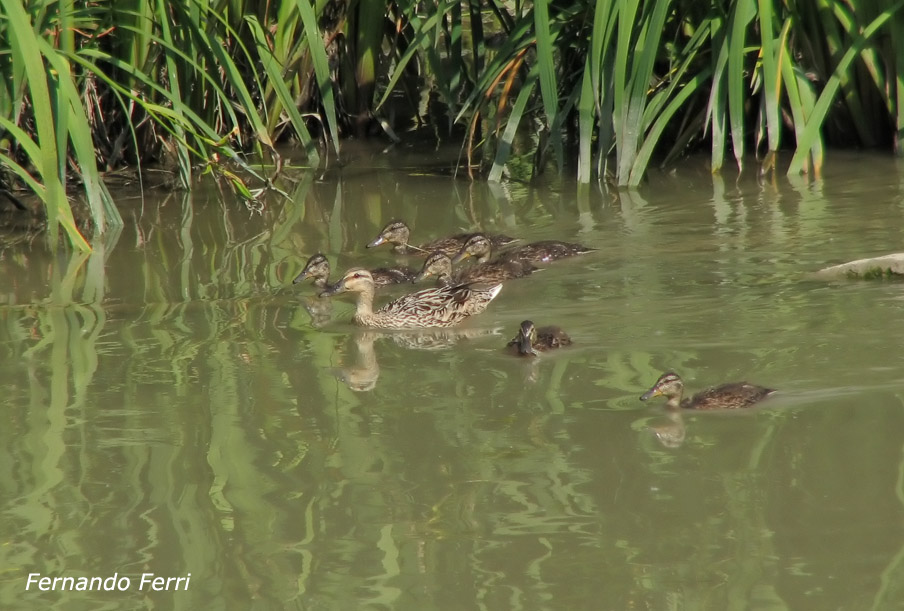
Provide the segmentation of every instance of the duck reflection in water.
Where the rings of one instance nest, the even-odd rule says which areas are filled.
[[[491,335],[499,335],[501,328],[473,328],[471,329],[437,329],[406,331],[385,331],[369,330],[356,332],[353,336],[355,355],[350,365],[333,369],[333,374],[355,392],[365,392],[374,390],[381,373],[374,344],[378,338],[390,338],[396,345],[408,349],[435,351],[448,349],[461,341]]]
[[[674,410],[670,410],[666,412],[667,421],[654,425],[649,426],[648,429],[662,446],[668,448],[677,448],[682,446],[686,437],[686,427],[682,412]]]
[[[374,342],[378,335],[376,332],[364,331],[355,334],[353,339],[356,349],[356,355],[353,365],[334,369],[334,375],[348,386],[353,392],[366,392],[374,389],[381,373],[374,348]]]

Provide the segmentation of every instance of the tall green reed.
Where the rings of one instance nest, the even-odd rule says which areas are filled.
[[[77,248],[90,248],[69,202],[72,192],[82,192],[95,234],[122,223],[103,181],[106,170],[165,163],[187,189],[200,171],[222,177],[242,198],[256,197],[248,182],[271,188],[281,166],[277,143],[296,138],[311,165],[320,164],[320,138],[338,151],[340,133],[366,134],[378,127],[396,141],[400,129],[427,124],[440,135],[456,122],[467,125],[464,138],[469,161],[479,153],[486,176],[494,182],[517,166],[537,175],[549,166],[573,172],[578,182],[608,181],[620,186],[638,186],[654,160],[668,162],[687,152],[709,147],[713,172],[721,170],[729,154],[741,170],[753,163],[759,172],[776,171],[776,153],[784,147],[794,150],[786,171],[820,173],[826,143],[902,148],[904,76],[903,0],[887,5],[876,0],[819,0],[813,4],[750,0],[704,4],[683,0],[575,0],[552,3],[507,3],[445,0],[438,3],[308,0],[181,0],[171,1],[0,0],[0,182],[0,188],[21,183],[44,201],[53,238],[61,225]]]

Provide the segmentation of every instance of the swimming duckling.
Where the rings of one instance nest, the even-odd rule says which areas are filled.
[[[425,256],[435,251],[440,251],[451,257],[457,253],[468,239],[477,234],[473,233],[463,233],[444,238],[437,239],[419,246],[409,245],[410,228],[402,220],[394,220],[387,224],[376,238],[367,244],[367,248],[372,248],[385,243],[393,244],[393,251],[398,254]],[[490,234],[486,236],[495,248],[500,248],[519,240],[502,234]]]
[[[663,396],[667,398],[666,407],[672,409],[730,409],[747,407],[773,394],[775,390],[743,382],[729,383],[701,391],[690,398],[682,399],[684,384],[681,378],[675,372],[665,372],[648,391],[641,396],[640,400],[645,401],[656,396]]]
[[[328,259],[321,253],[316,253],[309,258],[304,268],[294,280],[292,284],[297,284],[308,278],[314,278],[314,285],[319,288],[323,288],[328,285],[331,268]],[[416,272],[410,268],[403,266],[397,267],[383,267],[370,270],[375,286],[382,286],[412,282]]]
[[[521,323],[518,334],[506,345],[520,356],[537,356],[541,352],[571,345],[572,340],[562,329],[556,326],[548,326],[537,329],[531,320],[526,320]]]
[[[533,263],[546,263],[562,258],[591,252],[595,250],[576,243],[572,243],[550,240],[545,240],[531,243],[505,251],[498,257],[497,261],[510,260],[521,260]],[[456,264],[470,256],[475,257],[478,263],[488,262],[494,249],[492,242],[482,234],[476,234],[469,239],[452,259],[452,263]]]
[[[451,258],[442,251],[434,251],[426,260],[420,272],[415,276],[413,281],[417,282],[432,276],[437,276],[437,285],[442,286],[465,283],[489,283],[494,284],[510,279],[523,277],[538,269],[526,261],[515,260],[483,263],[453,272]]]

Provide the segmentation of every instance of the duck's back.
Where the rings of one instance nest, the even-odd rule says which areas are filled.
[[[505,260],[517,259],[537,263],[544,263],[567,257],[588,253],[595,250],[576,243],[570,243],[551,240],[530,243],[505,252],[500,255],[500,259]]]
[[[748,407],[772,394],[775,390],[744,382],[727,383],[717,387],[707,389],[696,394],[692,398],[682,402],[682,407],[692,409],[730,409]]]
[[[492,234],[462,233],[451,236],[438,239],[422,245],[418,248],[425,254],[432,252],[439,251],[450,257],[455,256],[462,248],[469,239],[476,235],[486,235],[494,248],[500,248],[518,241],[518,239],[501,234]]]
[[[394,284],[399,284],[410,283],[416,274],[416,272],[410,268],[406,267],[392,267],[390,268],[383,267],[370,270],[376,286],[384,286]]]
[[[418,328],[451,326],[460,322],[469,316],[483,312],[491,301],[499,292],[501,284],[487,289],[480,289],[466,285],[452,285],[422,290],[405,295],[385,305],[374,313],[372,319],[373,326],[379,326],[387,328]]]

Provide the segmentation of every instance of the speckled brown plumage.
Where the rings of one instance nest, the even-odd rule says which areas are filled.
[[[378,310],[373,311],[374,287],[373,278],[369,271],[361,268],[352,268],[339,281],[322,292],[320,296],[331,296],[347,291],[357,293],[357,307],[353,320],[356,324],[367,327],[400,329],[453,326],[470,316],[484,311],[488,305],[498,294],[503,285],[497,285],[484,289],[466,285],[458,285],[421,290],[401,297],[385,305]]]
[[[556,326],[548,326],[537,328],[532,321],[526,320],[521,323],[517,335],[506,345],[510,350],[521,356],[535,356],[540,352],[551,350],[571,345],[572,340],[562,329]]]
[[[775,390],[743,382],[728,383],[701,391],[690,398],[683,398],[684,385],[682,379],[675,372],[668,372],[663,374],[651,388],[639,398],[643,401],[659,396],[667,397],[666,407],[673,409],[731,409],[748,407],[772,394]]]
[[[419,246],[409,245],[410,230],[406,223],[398,219],[387,224],[376,238],[366,245],[369,249],[387,243],[392,244],[394,253],[421,256],[426,256],[435,251],[440,251],[451,257],[455,255],[470,238],[478,234],[474,233],[463,233],[437,239]],[[518,238],[514,238],[501,234],[479,234],[486,235],[495,248],[500,248],[516,242]]]
[[[440,251],[435,251],[426,259],[421,271],[414,277],[414,282],[419,282],[430,277],[436,277],[439,286],[467,283],[490,283],[495,284],[508,280],[525,276],[537,269],[529,262],[516,260],[484,263],[453,271],[451,260],[448,255]]]
[[[313,278],[315,287],[323,288],[328,285],[331,268],[328,259],[321,253],[317,253],[309,258],[304,268],[294,280],[292,284],[297,284],[308,278]],[[405,266],[397,266],[395,267],[382,267],[369,270],[377,287],[403,283],[411,283],[416,274],[414,270]]]

